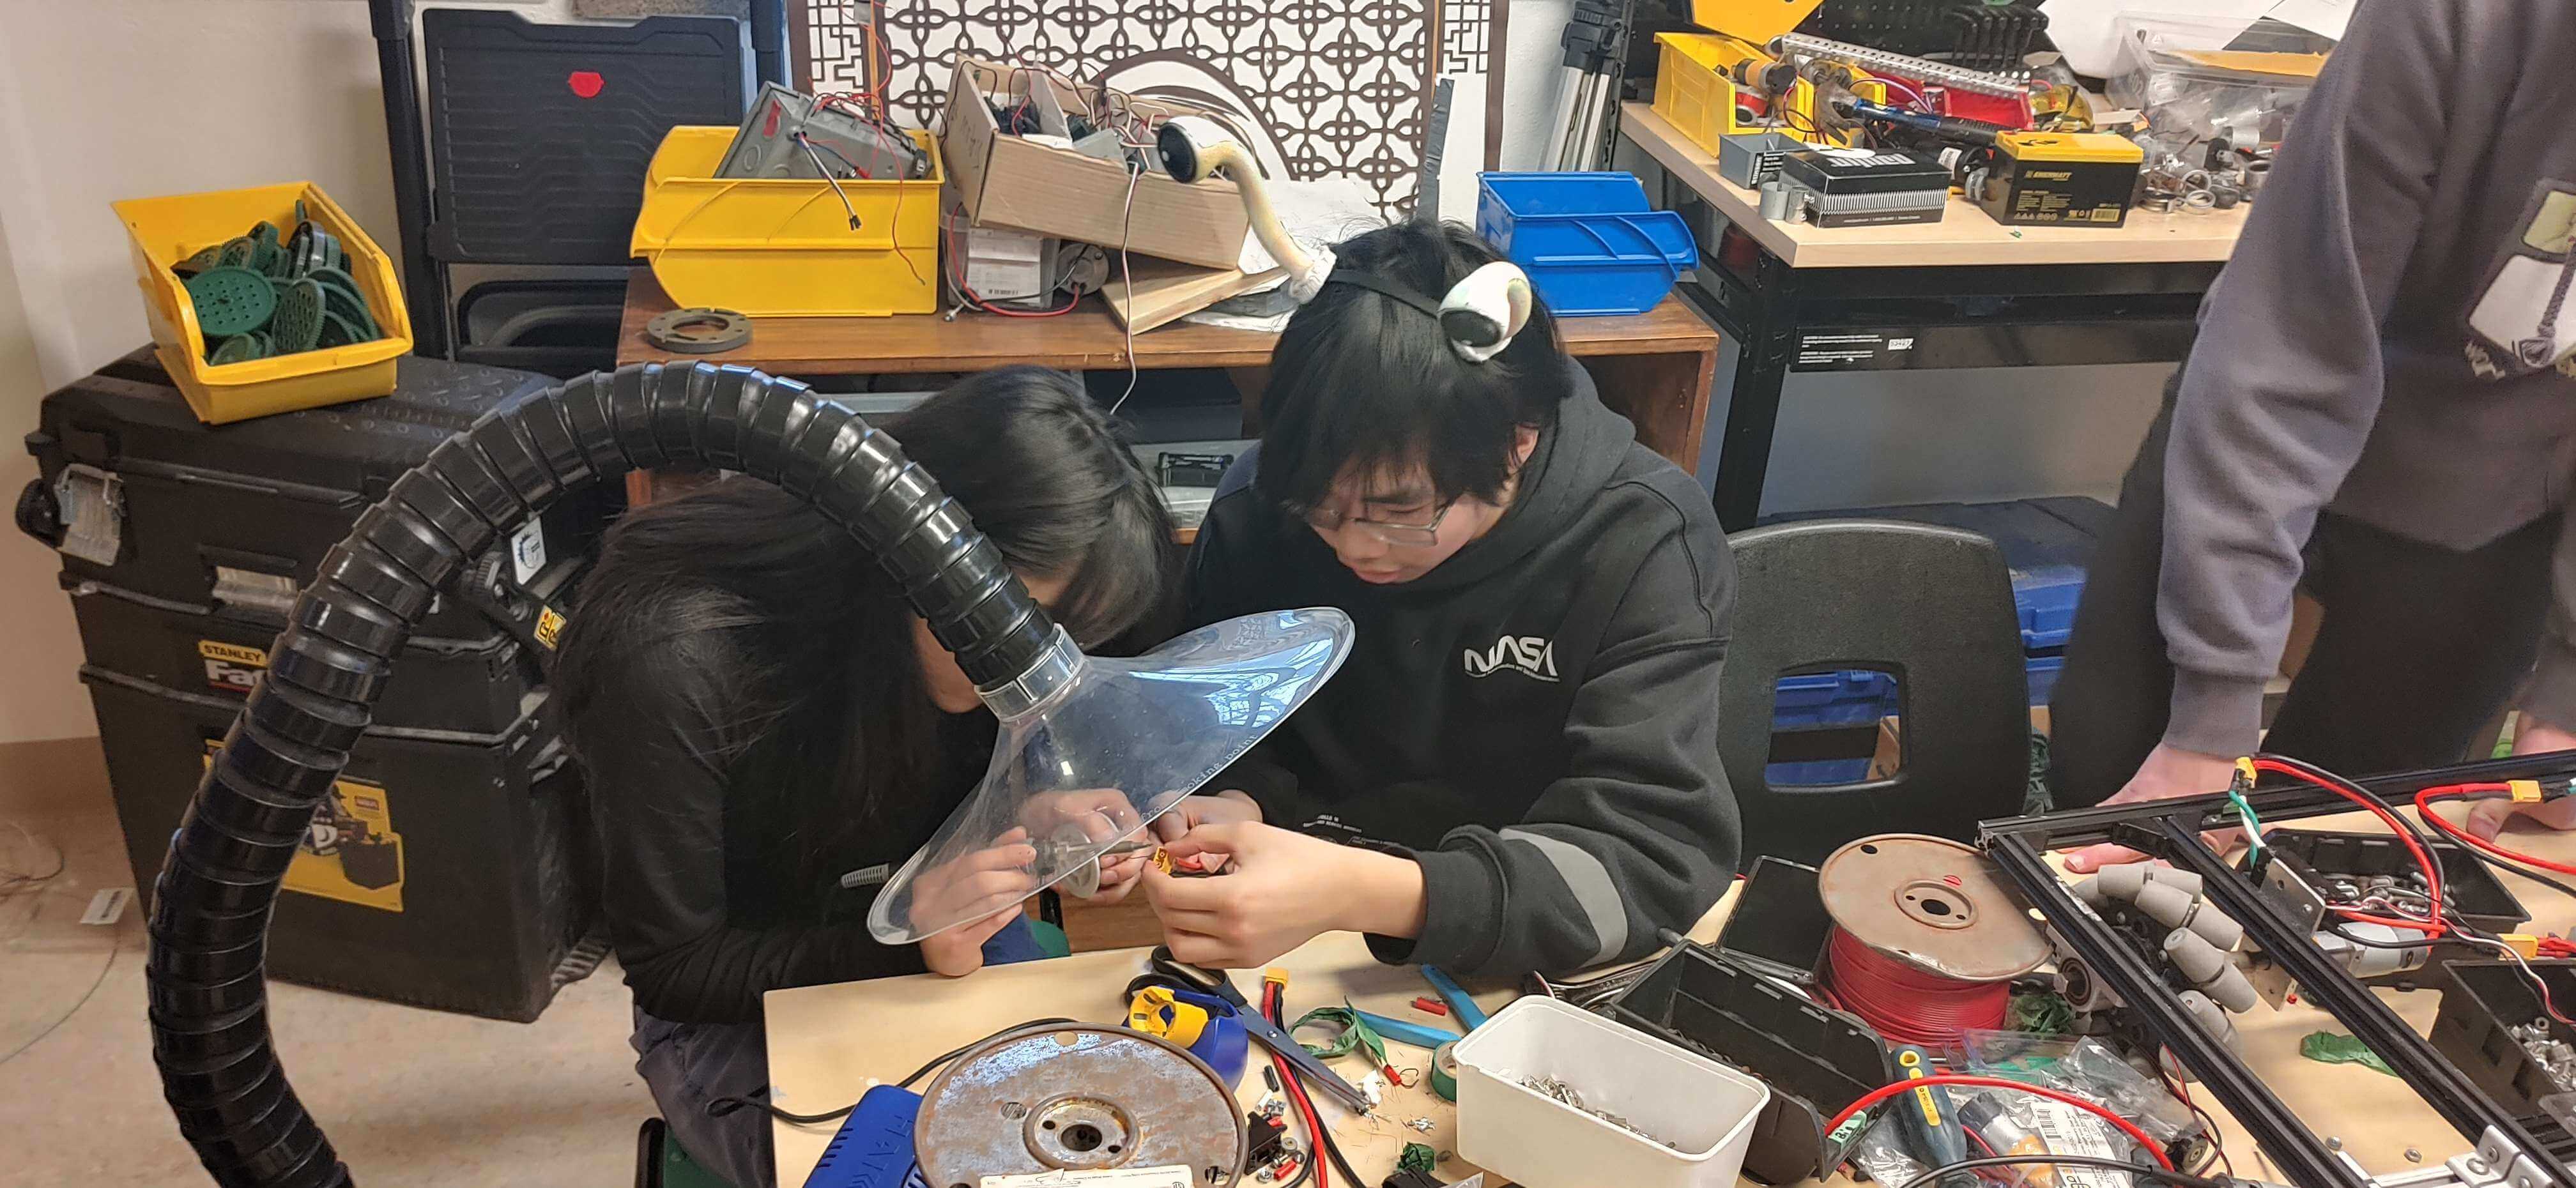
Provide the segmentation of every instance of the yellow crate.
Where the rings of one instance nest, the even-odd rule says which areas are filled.
[[[394,262],[343,209],[309,181],[254,188],[122,201],[111,205],[129,233],[138,286],[142,290],[157,356],[200,419],[217,424],[390,394],[396,387],[396,360],[415,346]],[[192,300],[171,266],[204,249],[243,235],[262,220],[291,233],[299,199],[312,220],[339,238],[348,253],[352,272],[384,337],[376,341],[218,366],[208,363]]]
[[[1820,7],[1824,0],[1692,0],[1692,22],[1698,26],[1759,44],[1792,30]]]
[[[671,129],[651,161],[631,248],[648,260],[666,292],[681,307],[714,306],[758,316],[869,316],[935,312],[938,292],[940,191],[944,175],[936,142],[927,132],[909,132],[931,155],[931,172],[925,179],[839,182],[796,179],[722,179],[713,176],[737,130],[729,127],[682,127]],[[855,232],[848,224],[853,209],[862,224]]]
[[[1737,89],[1728,74],[1735,65],[1749,60],[1765,64],[1772,60],[1745,41],[1718,34],[1665,32],[1655,34],[1661,50],[1653,109],[1709,154],[1716,154],[1721,137],[1761,131],[1783,131],[1813,140],[1815,97],[1813,85],[1801,78],[1791,89],[1788,110],[1778,122],[1747,123],[1737,120]]]

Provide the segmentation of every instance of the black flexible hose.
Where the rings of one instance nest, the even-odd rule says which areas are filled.
[[[370,707],[434,595],[490,544],[568,493],[650,465],[697,464],[740,470],[803,497],[867,546],[979,687],[1019,678],[1047,651],[1057,630],[969,519],[893,442],[846,408],[814,397],[804,385],[741,368],[642,364],[581,378],[486,413],[398,480],[326,557],[271,650],[272,665],[233,725],[173,838],[149,916],[147,971],[154,1058],[181,1129],[216,1182],[231,1188],[320,1188],[351,1183],[350,1174],[291,1088],[270,1044],[262,968],[270,909],[311,815],[371,720]]]

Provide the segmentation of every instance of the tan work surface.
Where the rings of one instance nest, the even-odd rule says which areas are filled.
[[[1757,194],[1722,179],[1715,158],[1643,103],[1626,103],[1621,110],[1621,131],[1680,181],[1792,268],[2014,265],[2055,265],[2223,262],[2231,255],[2250,208],[2244,205],[2226,212],[2160,214],[2134,210],[2118,228],[2018,227],[2000,225],[1980,208],[1953,193],[1941,222],[1874,227],[1823,228],[1760,218]]]
[[[1147,949],[1127,949],[989,969],[957,981],[928,975],[773,991],[765,999],[769,1061],[776,1104],[795,1113],[821,1112],[856,1101],[870,1085],[903,1076],[933,1057],[1022,1020],[1056,1016],[1111,1023],[1124,1017],[1124,985],[1146,968]],[[2317,1134],[2336,1137],[2373,1175],[2408,1169],[2402,1152],[2417,1147],[2429,1164],[2471,1148],[2399,1079],[2356,1066],[2318,1064],[2298,1056],[2299,1039],[2316,1030],[2347,1031],[2324,1013],[2304,1004],[2237,1016],[2246,1060]],[[1454,1031],[1454,1023],[1410,1008],[1411,999],[1431,993],[1415,968],[1379,965],[1356,934],[1323,935],[1286,957],[1290,1017],[1348,998],[1366,1010]],[[1355,1117],[1317,1096],[1343,1151],[1371,1188],[1391,1172],[1404,1141],[1419,1141],[1454,1154],[1454,1108],[1432,1095],[1425,1087],[1391,1090],[1376,1119]],[[773,1124],[774,1151],[781,1188],[802,1185],[838,1126]],[[2576,901],[2527,879],[2505,874],[2504,882],[2534,916],[2533,929],[2563,932],[2576,925]],[[2218,1119],[2238,1174],[2277,1181],[2247,1135],[2203,1087],[2194,1097]],[[2560,861],[2576,860],[2576,836],[2515,831],[2505,837],[2506,846]],[[2419,1034],[2429,1030],[2438,1002],[2437,990],[2380,994]],[[2370,817],[2356,814],[2294,823],[2297,829],[2377,830]],[[1257,1047],[1238,1096],[1249,1109],[1265,1092]],[[1736,899],[1732,891],[1693,931],[1695,939],[1711,940]],[[1389,1052],[1404,1067],[1424,1066],[1428,1053],[1390,1041]],[[1453,1156],[1436,1169],[1444,1183],[1464,1178],[1476,1169]],[[1236,971],[1236,986],[1257,1002],[1259,971]],[[1477,994],[1489,1012],[1516,995],[1504,990]],[[1334,1068],[1356,1082],[1365,1062],[1346,1056]],[[1418,1116],[1433,1120],[1427,1135],[1401,1125]]]

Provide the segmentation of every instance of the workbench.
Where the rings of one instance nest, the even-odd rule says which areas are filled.
[[[1123,1016],[1122,988],[1146,967],[1147,950],[1129,948],[985,970],[956,982],[929,975],[773,991],[766,996],[767,1043],[776,1104],[793,1112],[815,1112],[852,1102],[878,1080],[898,1077],[943,1052],[1025,1019],[1058,1016],[1111,1023]],[[2311,1062],[2298,1055],[2300,1039],[2314,1030],[2347,1031],[2314,1007],[2297,1005],[2236,1016],[2246,1060],[2318,1134],[2336,1138],[2373,1174],[2408,1169],[2405,1151],[2416,1148],[2428,1165],[2470,1148],[2400,1080],[2371,1070]],[[1277,963],[1290,971],[1289,1017],[1348,998],[1364,1009],[1446,1030],[1453,1025],[1406,1005],[1429,991],[1416,968],[1380,965],[1355,933],[1322,935]],[[1393,1089],[1379,1111],[1395,1123],[1354,1117],[1319,1096],[1317,1103],[1354,1166],[1376,1188],[1407,1140],[1454,1152],[1454,1109],[1424,1089]],[[775,1154],[781,1188],[801,1186],[836,1127],[774,1123]],[[2499,876],[2534,916],[2531,932],[2564,932],[2576,926],[2576,900],[2515,874]],[[2196,1099],[2218,1119],[2238,1174],[2275,1181],[2247,1135],[2204,1090]],[[2558,861],[2576,860],[2576,836],[2523,829],[2506,834],[2504,845]],[[2430,1029],[2440,995],[2431,989],[2379,993],[2419,1034]],[[2359,813],[2298,822],[2304,829],[2376,831],[2376,822]],[[1691,934],[1711,941],[1734,905],[1732,890]],[[1263,1094],[1257,1052],[1240,1094],[1248,1108]],[[1489,1012],[1517,995],[1469,983]],[[1444,1182],[1461,1180],[1477,1170],[1453,1157],[1437,1169]],[[1428,1059],[1419,1049],[1391,1043],[1389,1053],[1407,1068]],[[1259,971],[1237,971],[1236,986],[1257,1001]],[[1427,1135],[1401,1125],[1416,1117],[1432,1120]],[[1347,1058],[1335,1066],[1354,1079],[1365,1070]]]
[[[1758,518],[1785,384],[1792,374],[2176,361],[2190,345],[2198,305],[2239,237],[2248,208],[2198,214],[2133,211],[2121,228],[2006,227],[1954,193],[1939,223],[1828,229],[1761,219],[1757,195],[1718,176],[1715,158],[1642,103],[1623,105],[1620,132],[1662,167],[1661,205],[1686,215],[1701,243],[1698,280],[1682,288],[1739,346],[1714,474],[1715,509],[1728,531],[1752,527]]]
[[[758,318],[750,344],[722,354],[688,355],[661,350],[644,339],[645,324],[675,306],[648,269],[638,268],[628,283],[616,362],[700,362],[747,366],[787,377],[967,373],[1010,364],[1032,364],[1071,370],[1126,370],[1128,339],[1101,299],[1088,299],[1068,314],[1050,318],[1009,318],[986,314]],[[1718,333],[1679,296],[1670,296],[1645,315],[1559,319],[1565,349],[1589,368],[1605,404],[1632,421],[1640,442],[1690,471],[1698,464],[1720,344]],[[1180,322],[1134,336],[1134,364],[1144,370],[1197,368],[1225,370],[1243,395],[1245,437],[1258,435],[1257,409],[1276,335]],[[647,471],[629,476],[630,501],[648,503],[672,483],[670,477]]]

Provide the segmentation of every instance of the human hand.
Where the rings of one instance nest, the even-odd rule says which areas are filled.
[[[1201,826],[1260,822],[1264,819],[1260,807],[1248,794],[1238,790],[1226,790],[1213,794],[1201,794],[1187,797],[1150,823],[1153,836],[1165,843],[1177,842]],[[1225,857],[1220,853],[1210,852],[1206,856],[1212,870],[1220,867]]]
[[[2487,840],[2494,839],[2512,816],[2521,815],[2550,829],[2565,830],[2576,828],[2576,795],[2540,804],[2518,804],[2509,800],[2487,800],[2475,802],[2464,826],[2473,836]],[[2526,710],[2520,716],[2513,749],[2515,756],[2576,749],[2576,734],[2539,721]]]
[[[1023,818],[1043,826],[1045,834],[1059,844],[1078,846],[1109,843],[1137,831],[1141,823],[1131,797],[1118,789],[1081,789],[1052,793],[1033,799]],[[1100,858],[1098,889],[1090,896],[1074,895],[1060,884],[1058,889],[1076,901],[1093,904],[1119,903],[1133,891],[1136,878],[1150,858],[1150,850]],[[1060,870],[1040,872],[1051,877]]]
[[[1340,845],[1257,822],[1240,821],[1200,825],[1165,849],[1176,859],[1202,855],[1225,855],[1230,861],[1227,874],[1183,879],[1149,867],[1141,882],[1165,930],[1166,942],[1177,960],[1210,968],[1259,968],[1324,931],[1350,930],[1409,937],[1419,933],[1423,916],[1423,882],[1420,866],[1410,859]]]
[[[2236,772],[2231,758],[2159,744],[2152,750],[2130,782],[2102,803],[2112,805],[2207,795],[2228,790]],[[2068,855],[2065,865],[2070,872],[2089,875],[2106,866],[2145,860],[2146,855],[2126,847],[2106,843],[2082,848]],[[2221,853],[2236,844],[2243,831],[2224,830],[2203,834],[2203,842]]]
[[[1038,857],[1025,829],[1014,828],[998,837],[993,844],[923,871],[914,881],[904,917],[913,929],[936,929],[956,920],[989,921],[986,917],[1012,909],[1038,890],[1030,869]]]
[[[1020,914],[1020,907],[1014,905],[990,916],[932,936],[920,942],[923,958],[930,971],[948,977],[962,977],[981,968],[984,962],[983,945]]]

